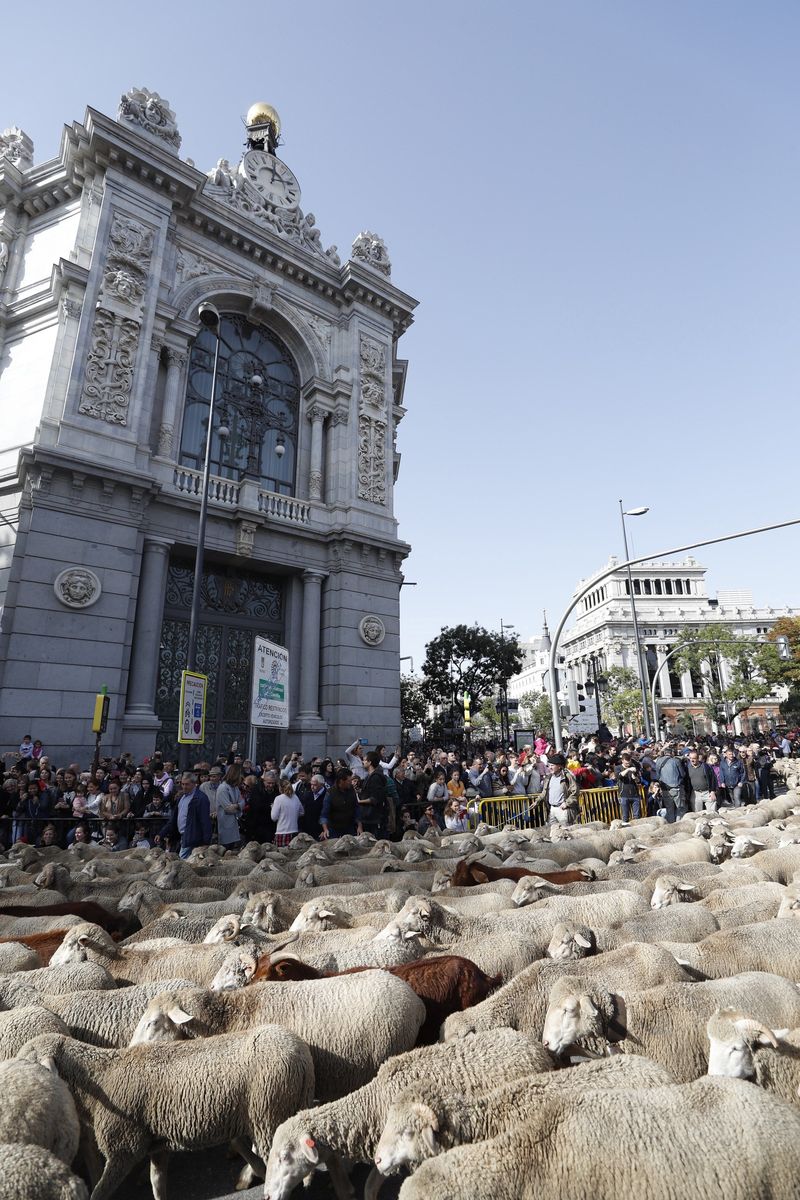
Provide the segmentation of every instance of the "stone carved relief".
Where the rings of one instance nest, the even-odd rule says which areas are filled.
[[[4,237],[0,236],[0,283],[1,285],[8,265],[10,253],[9,246],[9,241]]]
[[[254,550],[255,535],[257,527],[256,523],[245,520],[239,522],[236,535],[236,552],[239,556],[246,557],[251,557]]]
[[[61,301],[62,310],[65,316],[72,319],[79,319],[82,309],[82,304],[79,300],[67,297],[63,297]]]
[[[386,633],[385,627],[381,619],[375,615],[371,614],[363,617],[359,624],[359,634],[362,639],[367,645],[372,647],[380,645],[384,640]]]
[[[370,231],[362,231],[352,243],[351,258],[358,261],[387,276],[391,275],[391,266],[385,241]]]
[[[119,212],[115,212],[109,236],[109,246],[98,307],[95,316],[79,411],[91,417],[126,426],[140,331],[141,310],[153,248],[154,232],[150,227]]]
[[[176,269],[176,276],[179,281],[184,282],[210,274],[212,270],[211,266],[205,261],[190,251],[180,247],[177,254]]]
[[[0,135],[0,161],[4,160],[12,164],[22,171],[29,169],[33,163],[33,143],[29,136],[17,126],[6,128]]]
[[[360,341],[360,359],[361,407],[371,406],[381,412],[385,412],[386,400],[386,346],[362,334]]]
[[[298,207],[288,209],[272,207],[249,181],[232,171],[227,160],[221,158],[208,174],[209,181],[205,190],[209,196],[230,206],[268,228],[282,238],[337,268],[342,264],[335,245],[323,249],[320,231],[317,227],[314,214],[310,212],[306,214]]]
[[[386,346],[362,334],[360,342],[360,386],[358,440],[358,498],[379,504],[386,504],[386,365],[387,359]]]
[[[330,350],[332,335],[332,326],[327,320],[315,314],[306,314],[306,321],[315,333],[327,351]]]
[[[362,414],[359,417],[358,444],[358,498],[374,503],[386,504],[386,423]]]
[[[322,490],[323,480],[321,472],[312,470],[309,474],[309,498],[313,500],[322,500]]]
[[[57,576],[53,586],[56,597],[66,606],[75,609],[85,609],[94,604],[99,598],[102,590],[99,578],[93,571],[80,567],[72,567],[64,570]]]
[[[151,136],[165,142],[175,154],[180,149],[181,137],[177,128],[176,117],[168,102],[156,93],[144,88],[132,88],[121,97],[118,109],[117,120],[135,125]]]
[[[126,425],[140,328],[137,322],[104,309],[98,309],[95,318],[79,410],[86,415],[118,425]]]

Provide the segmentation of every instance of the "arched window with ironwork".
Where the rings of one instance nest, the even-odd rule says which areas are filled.
[[[300,388],[297,370],[291,353],[277,335],[247,319],[243,314],[222,314],[219,325],[219,361],[217,375],[216,414],[211,449],[211,474],[231,479],[253,478],[265,489],[285,495],[295,495]],[[213,331],[203,328],[196,338],[190,354],[179,461],[186,467],[202,470],[205,453],[216,337]],[[220,437],[219,430],[229,430],[229,436]]]

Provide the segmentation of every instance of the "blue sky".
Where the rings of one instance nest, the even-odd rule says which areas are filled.
[[[425,643],[443,624],[512,622],[522,634],[538,631],[544,607],[555,624],[578,580],[621,551],[617,499],[652,510],[630,527],[639,554],[797,515],[798,267],[800,244],[800,5],[775,1],[528,0],[527,4],[407,0],[403,5],[364,2],[198,5],[144,2],[126,7],[87,2],[13,7],[4,14],[4,55],[0,120],[23,126],[35,139],[37,162],[56,153],[62,123],[82,118],[86,104],[114,114],[120,93],[134,84],[160,91],[176,109],[185,154],[207,169],[220,157],[238,158],[243,113],[256,98],[274,103],[284,120],[282,156],[300,179],[304,209],[314,211],[325,243],[345,248],[363,227],[381,233],[390,248],[394,281],[422,302],[400,351],[410,360],[396,505],[401,535],[413,545],[402,596],[403,650],[420,667]],[[758,603],[798,603],[798,532],[788,530],[700,553],[712,588],[751,587]]]

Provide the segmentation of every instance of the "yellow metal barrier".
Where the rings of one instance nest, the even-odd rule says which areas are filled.
[[[480,820],[502,828],[506,824],[512,824],[519,828],[538,828],[548,824],[548,809],[542,794],[527,795],[499,796],[482,800],[479,805]]]
[[[502,828],[505,824],[512,824],[519,828],[538,828],[547,825],[549,820],[549,810],[543,793],[532,795],[502,796],[484,799],[479,804],[479,819],[489,824]],[[621,817],[617,787],[605,787],[580,790],[578,797],[579,807],[577,817],[577,823],[600,821],[608,823]],[[640,787],[642,817],[648,815],[646,790]]]

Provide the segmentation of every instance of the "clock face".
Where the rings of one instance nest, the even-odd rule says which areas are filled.
[[[251,150],[245,154],[240,167],[241,174],[255,186],[266,201],[274,206],[287,208],[296,206],[300,198],[300,190],[298,182],[289,168],[273,155],[261,150]]]

